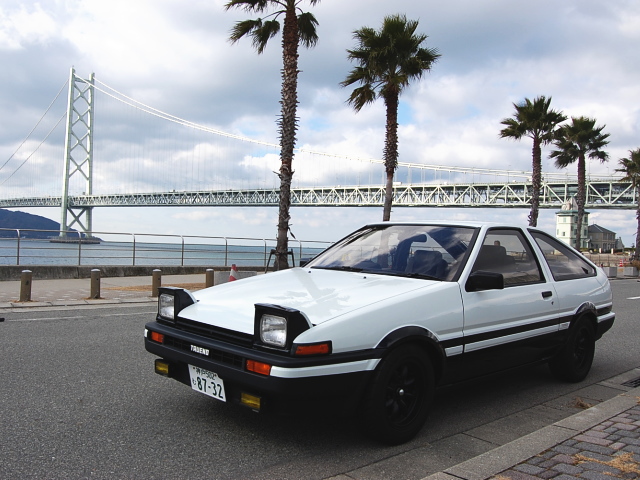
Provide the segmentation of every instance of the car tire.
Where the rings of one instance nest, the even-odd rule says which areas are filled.
[[[590,370],[593,362],[595,351],[595,330],[592,322],[587,317],[580,317],[570,331],[567,341],[560,352],[550,360],[549,365],[552,374],[561,380],[574,383],[582,381],[586,377]]]
[[[371,437],[384,443],[394,445],[406,442],[417,434],[426,421],[434,394],[434,375],[432,366],[425,352],[416,345],[399,346],[382,360],[365,394],[361,419],[364,430]]]

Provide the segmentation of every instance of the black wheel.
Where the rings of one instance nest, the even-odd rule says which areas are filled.
[[[549,365],[552,374],[562,380],[570,382],[580,382],[586,377],[590,370],[593,362],[595,351],[595,331],[592,322],[587,318],[582,317],[576,323],[572,328],[566,343],[558,354],[550,360]]]
[[[387,444],[398,444],[406,442],[416,435],[426,421],[434,392],[434,378],[433,369],[425,352],[415,345],[399,346],[382,360],[365,396],[362,416],[363,428],[372,437]]]

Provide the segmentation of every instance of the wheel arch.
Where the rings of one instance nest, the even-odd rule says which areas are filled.
[[[583,318],[587,318],[590,322],[595,331],[597,331],[597,309],[595,305],[591,302],[584,302],[576,311],[570,323],[570,327],[573,327],[579,320]]]
[[[417,345],[426,352],[433,366],[436,383],[441,379],[444,371],[445,354],[444,350],[433,333],[426,329],[418,326],[407,326],[398,329],[391,332],[378,343],[377,348],[385,349],[387,354],[391,351],[408,344]]]

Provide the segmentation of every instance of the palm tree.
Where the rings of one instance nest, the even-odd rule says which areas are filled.
[[[246,36],[250,36],[258,54],[262,54],[269,40],[279,33],[280,29],[279,17],[284,16],[284,24],[282,30],[282,54],[283,60],[281,98],[281,113],[278,121],[279,129],[281,166],[278,174],[280,179],[279,209],[275,258],[275,270],[288,268],[288,235],[290,231],[291,182],[294,171],[292,165],[296,140],[297,120],[297,111],[298,49],[300,44],[308,48],[314,47],[318,39],[316,28],[319,23],[311,12],[303,12],[299,6],[303,0],[231,0],[225,6],[226,10],[236,7],[251,13],[261,14],[270,9],[275,11],[257,19],[240,21],[235,24],[231,31],[230,40],[234,43]],[[308,0],[311,6],[315,6],[321,0]]]
[[[347,50],[349,59],[355,61],[357,65],[340,84],[345,87],[358,82],[362,85],[353,90],[348,100],[357,113],[365,105],[373,102],[379,97],[383,97],[386,109],[386,129],[385,134],[384,159],[386,174],[386,187],[383,214],[383,221],[389,221],[393,196],[393,178],[398,162],[398,116],[399,96],[412,80],[421,78],[423,72],[428,71],[441,55],[434,49],[420,47],[428,36],[416,33],[418,21],[409,20],[403,15],[391,15],[384,18],[380,31],[367,27],[356,30],[353,34],[358,46],[352,50]]]
[[[581,234],[586,196],[586,171],[585,158],[598,159],[602,162],[608,161],[608,154],[601,149],[608,144],[609,134],[603,134],[604,125],[599,127],[595,126],[596,120],[582,116],[571,118],[571,123],[562,126],[558,129],[554,144],[558,149],[551,152],[550,158],[555,158],[555,164],[557,168],[563,168],[576,161],[578,165],[578,189],[576,197],[576,202],[578,210],[576,244],[577,249],[581,249]]]
[[[625,174],[621,181],[630,181],[633,189],[635,193],[635,197],[638,204],[636,211],[637,227],[635,247],[635,251],[633,256],[633,260],[640,261],[640,148],[629,151],[629,158],[623,158],[619,159],[620,168],[615,170]]]
[[[511,138],[518,141],[525,136],[533,139],[532,158],[532,187],[531,208],[529,216],[529,226],[537,226],[542,173],[541,147],[548,144],[553,140],[555,130],[558,124],[564,121],[568,118],[560,112],[550,109],[551,97],[539,96],[532,101],[527,98],[520,104],[513,104],[515,111],[514,117],[502,119],[501,124],[506,126],[500,132],[500,138]]]

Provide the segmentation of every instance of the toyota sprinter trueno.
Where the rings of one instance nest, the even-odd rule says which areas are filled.
[[[157,320],[145,326],[145,349],[159,357],[155,362],[155,372],[179,381],[216,400],[243,405],[256,411],[290,412],[331,407],[349,415],[357,415],[368,435],[392,445],[410,440],[424,425],[436,387],[536,362],[547,362],[553,375],[568,382],[579,382],[587,376],[593,361],[596,341],[613,326],[612,295],[607,276],[580,253],[538,229],[470,222],[444,223],[384,223],[367,225],[334,244],[303,267],[260,275],[194,292],[176,288],[160,288]]]

